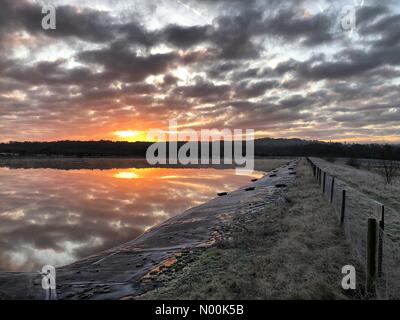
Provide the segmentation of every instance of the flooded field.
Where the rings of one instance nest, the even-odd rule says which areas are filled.
[[[64,159],[59,161],[53,160],[44,161],[13,160],[12,164],[0,163],[0,271],[37,271],[45,264],[61,266],[135,238],[148,229],[185,210],[215,197],[217,192],[230,191],[248,183],[252,178],[263,176],[260,172],[245,176],[235,174],[235,169],[195,168],[146,168],[141,160],[114,159],[100,160],[75,160]]]

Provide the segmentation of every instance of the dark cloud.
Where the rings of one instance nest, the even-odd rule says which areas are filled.
[[[42,28],[41,23],[44,16],[42,13],[42,7],[24,0],[20,1],[14,1],[4,0],[2,3],[2,10],[0,14],[0,24],[2,32],[8,32],[21,29],[33,34],[38,33],[44,36],[55,38],[74,37],[87,41],[100,42],[104,42],[108,41],[113,37],[113,33],[115,29],[114,22],[108,13],[103,12],[86,8],[79,10],[72,6],[59,6],[56,8],[57,28],[54,30],[46,31]]]
[[[177,60],[178,56],[174,53],[156,54],[145,56],[138,56],[136,51],[120,43],[114,43],[108,48],[96,50],[84,51],[79,54],[80,61],[96,66],[96,65],[104,68],[103,75],[111,79],[117,79],[125,81],[139,81],[144,80],[147,76],[166,72],[169,66]]]
[[[364,6],[357,10],[356,15],[356,20],[358,25],[360,26],[364,26],[366,25],[378,17],[388,12],[387,7],[380,5],[376,6]]]
[[[345,49],[337,53],[337,59],[328,60],[324,55],[314,56],[307,60],[302,62],[291,59],[277,65],[274,71],[281,75],[288,73],[294,72],[300,77],[313,80],[334,79],[343,79],[362,75],[375,69],[387,66],[398,66],[400,63],[400,57],[398,54],[400,47],[381,47],[375,46],[368,50],[354,49]]]
[[[188,48],[194,45],[200,44],[208,39],[208,33],[209,27],[205,26],[184,27],[176,25],[169,25],[163,32],[163,36],[166,42],[180,48]]]
[[[151,32],[147,30],[143,26],[136,22],[128,22],[130,23],[123,24],[117,27],[118,33],[124,36],[124,41],[134,44],[143,45],[141,46],[149,47],[153,46],[157,44],[160,36],[155,32]]]
[[[299,16],[298,11],[285,9],[280,11],[270,19],[266,20],[267,29],[269,34],[281,37],[285,41],[300,41],[303,45],[310,46],[319,45],[333,40],[331,30],[334,24],[333,18],[323,14],[319,14],[309,17]]]
[[[309,98],[299,95],[293,95],[293,96],[280,100],[279,102],[282,107],[292,109],[300,108],[306,105],[311,106],[313,101]]]
[[[395,14],[393,15],[385,16],[379,20],[371,24],[367,25],[363,27],[362,32],[365,35],[378,35],[379,37],[375,44],[376,46],[385,47],[398,45],[400,42],[400,14]]]
[[[258,97],[264,95],[267,90],[278,87],[279,83],[278,81],[272,80],[265,80],[267,81],[249,82],[251,83],[245,82],[243,82],[236,86],[235,87],[235,92],[237,96],[243,99],[244,98],[251,98]]]
[[[28,67],[18,64],[18,61],[14,61],[9,67],[5,68],[2,76],[23,82],[34,85],[50,84],[54,85],[59,84],[77,84],[86,83],[90,81],[97,81],[97,78],[91,72],[90,68],[84,67],[75,68],[71,70],[68,70],[63,67],[64,60],[60,60],[53,62],[49,62],[43,61]]]
[[[189,86],[180,86],[175,88],[174,93],[181,95],[186,98],[208,98],[212,97],[217,98],[225,97],[226,98],[229,93],[230,87],[226,85],[216,85],[211,82],[205,80],[200,78],[197,81],[195,85]]]

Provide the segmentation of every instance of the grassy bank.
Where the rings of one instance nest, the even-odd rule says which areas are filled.
[[[297,179],[289,189],[284,201],[279,204],[268,206],[265,213],[244,225],[237,224],[232,226],[229,237],[210,248],[179,258],[176,267],[169,272],[158,276],[162,286],[140,297],[144,299],[316,299],[344,299],[349,298],[342,291],[340,283],[342,278],[341,267],[350,263],[356,267],[359,287],[363,285],[361,269],[350,253],[350,250],[336,221],[335,214],[323,198],[304,161],[302,161],[297,169]]]

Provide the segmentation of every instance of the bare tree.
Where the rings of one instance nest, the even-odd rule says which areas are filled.
[[[393,180],[396,176],[400,168],[399,162],[393,159],[393,147],[389,145],[385,145],[383,149],[383,161],[382,159],[383,165],[383,170],[384,174],[387,184],[391,184]]]

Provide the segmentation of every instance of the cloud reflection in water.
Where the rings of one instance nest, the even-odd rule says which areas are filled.
[[[233,190],[249,182],[249,177],[236,175],[234,169],[202,169],[156,168],[93,170],[15,169],[0,168],[0,270],[23,271],[38,271],[43,264],[64,265],[89,255],[133,239],[151,227],[191,207],[202,203],[215,196],[218,191]],[[255,177],[261,175],[254,172]]]

